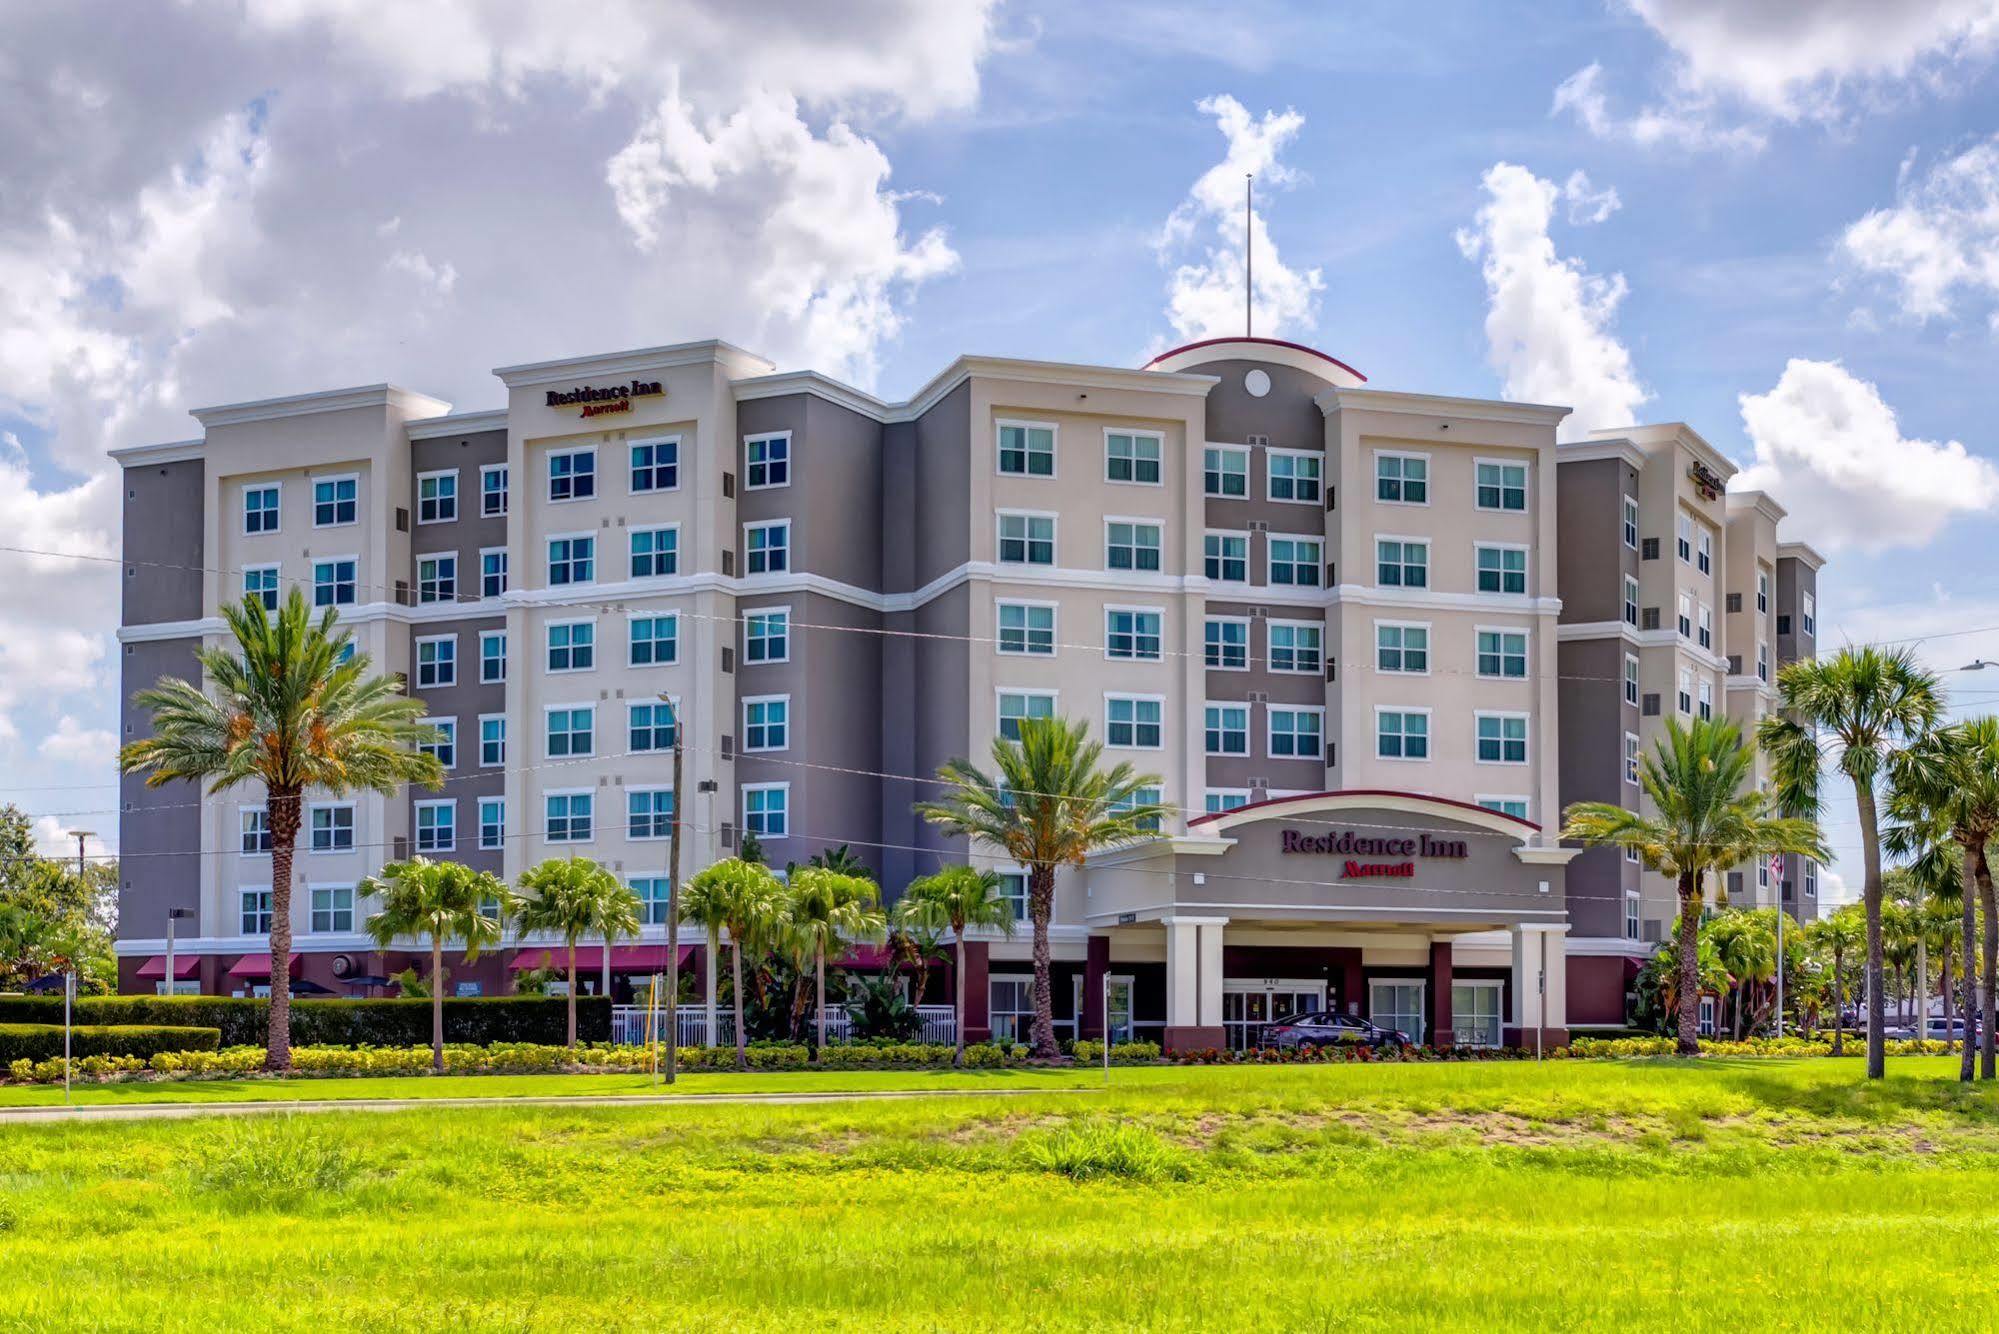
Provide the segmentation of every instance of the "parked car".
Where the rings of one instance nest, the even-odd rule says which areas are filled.
[[[1333,1012],[1316,1012],[1294,1016],[1264,1027],[1260,1039],[1261,1045],[1268,1047],[1291,1048],[1363,1045],[1388,1050],[1399,1050],[1412,1044],[1403,1032],[1383,1028],[1365,1019]]]
[[[1938,1016],[1931,1016],[1928,1021],[1926,1037],[1931,1040],[1963,1041],[1966,1037],[1966,1024],[1964,1020],[1953,1017],[1949,1022]],[[1915,1038],[1917,1034],[1916,1026],[1912,1023],[1892,1024],[1884,1027],[1884,1037],[1894,1040],[1906,1040]]]

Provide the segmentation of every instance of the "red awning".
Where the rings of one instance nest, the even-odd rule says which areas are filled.
[[[610,967],[613,972],[647,972],[667,969],[669,956],[668,946],[661,944],[613,945],[610,956]],[[517,972],[552,969],[560,973],[568,969],[567,947],[558,945],[531,947],[517,951],[510,970]],[[579,945],[576,949],[576,968],[580,974],[601,972],[603,963],[603,949],[597,945]],[[694,952],[694,946],[684,944],[680,949],[680,964],[687,966]]]
[[[177,952],[174,961],[175,980],[186,980],[197,975],[202,957],[197,954],[182,954]],[[149,957],[137,970],[135,976],[142,979],[164,979],[166,975],[166,956]]]
[[[230,968],[227,975],[233,978],[267,978],[271,977],[270,957],[267,952],[242,956]],[[288,973],[295,978],[300,972],[301,957],[296,951],[290,955]]]

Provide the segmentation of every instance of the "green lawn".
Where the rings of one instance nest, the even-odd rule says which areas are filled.
[[[1999,1095],[1960,1093],[1948,1059],[1894,1061],[1886,1084],[1864,1088],[1857,1061],[1120,1070],[1108,1092],[996,1099],[600,1108],[492,1108],[0,1127],[0,1324],[26,1328],[519,1329],[702,1327],[967,1328],[1760,1328],[1983,1327],[1999,1316],[1985,1269],[1999,1237]],[[800,1087],[835,1075],[710,1078],[718,1087]],[[1056,1076],[957,1076],[1016,1088]]]

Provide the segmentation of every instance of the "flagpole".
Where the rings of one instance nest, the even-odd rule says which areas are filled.
[[[1776,936],[1777,954],[1776,987],[1776,1017],[1775,1034],[1780,1041],[1784,1035],[1784,922],[1787,912],[1783,902],[1783,864],[1780,858],[1772,856],[1773,868],[1777,872],[1778,912]]]

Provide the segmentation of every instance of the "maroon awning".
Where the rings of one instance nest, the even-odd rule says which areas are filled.
[[[641,944],[637,945],[613,945],[609,963],[613,972],[647,972],[668,968],[669,950],[665,944]],[[531,947],[517,951],[510,971],[519,972],[550,969],[565,973],[568,967],[568,954],[566,946]],[[576,949],[576,967],[579,973],[601,972],[603,963],[603,949],[597,945],[578,945]],[[686,967],[694,952],[694,946],[684,944],[680,949],[680,964]]]
[[[175,980],[186,980],[197,975],[202,957],[197,954],[182,954],[177,952],[174,961]],[[149,957],[137,970],[135,976],[142,979],[164,979],[166,975],[166,956]]]
[[[227,975],[233,978],[257,979],[271,977],[270,954],[266,952],[242,956],[230,968]],[[296,977],[300,972],[301,956],[296,951],[290,955],[288,971],[290,975]]]

